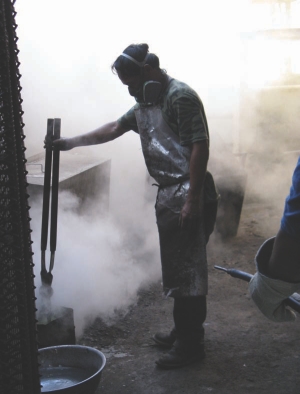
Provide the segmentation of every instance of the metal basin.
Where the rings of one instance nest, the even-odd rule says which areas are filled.
[[[41,393],[62,394],[93,394],[96,390],[99,384],[102,371],[106,363],[106,359],[103,353],[96,349],[90,347],[75,345],[63,345],[44,348],[39,350],[39,360],[40,366],[39,368],[41,388]]]

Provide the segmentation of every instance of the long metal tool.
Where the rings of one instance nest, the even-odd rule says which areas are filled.
[[[46,145],[45,150],[45,162],[44,177],[43,200],[42,214],[41,237],[41,279],[43,284],[51,285],[53,279],[51,274],[49,276],[46,266],[46,254],[48,235],[49,212],[50,200],[51,181],[52,159],[52,147]],[[53,119],[48,119],[47,124],[47,139],[52,141],[53,137],[53,126],[54,122]]]
[[[52,271],[54,266],[54,260],[56,248],[57,232],[58,195],[59,173],[59,162],[60,154],[59,150],[53,149],[50,144],[47,143],[45,153],[45,171],[44,178],[43,201],[42,215],[41,238],[41,277],[42,285],[40,289],[41,299],[41,307],[39,313],[39,319],[48,320],[51,318],[51,310],[50,297],[54,294],[51,286],[53,279]],[[48,119],[47,126],[47,140],[51,141],[60,137],[61,120],[56,118],[54,119]],[[51,210],[50,233],[50,259],[49,270],[47,270],[46,263],[46,255],[48,235],[50,199],[51,194]],[[52,176],[52,186],[51,183],[51,174]]]
[[[53,156],[52,179],[52,187],[51,208],[51,212],[50,235],[50,248],[51,254],[49,271],[50,275],[54,266],[54,260],[56,248],[57,236],[57,227],[58,205],[58,199],[59,177],[59,169],[60,151],[57,149],[53,149]],[[54,140],[59,139],[60,137],[61,123],[61,119],[54,119]]]
[[[47,144],[45,154],[45,172],[44,179],[43,202],[42,218],[41,237],[41,276],[42,284],[51,286],[53,278],[52,272],[54,265],[54,260],[56,248],[57,234],[57,224],[58,202],[59,169],[60,152]],[[47,139],[51,140],[60,138],[61,119],[48,119],[47,128]],[[50,235],[50,250],[51,254],[50,258],[49,271],[46,267],[46,251],[47,247],[49,215],[50,199],[50,191],[51,193],[51,212]],[[51,187],[51,171],[52,173],[52,190]]]
[[[214,268],[225,272],[231,276],[235,278],[238,278],[243,280],[249,282],[253,276],[253,275],[250,274],[246,272],[235,269],[227,268],[222,267],[215,265]],[[290,297],[285,300],[285,304],[293,309],[297,312],[300,313],[300,303],[295,299],[292,297]]]
[[[76,341],[73,309],[66,307],[60,307],[56,305],[52,308],[51,301],[51,297],[53,293],[52,284],[53,278],[52,271],[54,266],[57,238],[58,197],[59,179],[59,171],[60,151],[52,148],[52,141],[60,138],[61,119],[48,119],[47,127],[44,180],[41,240],[41,278],[42,284],[39,289],[40,295],[40,304],[38,310],[38,324],[37,322],[39,348],[64,345],[74,345]],[[49,270],[46,266],[46,256],[49,221],[49,213],[51,203],[50,222],[50,257]]]

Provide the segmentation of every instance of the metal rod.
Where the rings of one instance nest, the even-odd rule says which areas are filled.
[[[52,272],[54,266],[55,252],[53,251],[52,250],[50,258],[49,273],[51,273],[51,270]]]
[[[45,251],[47,247],[48,230],[49,214],[50,197],[51,179],[52,152],[52,148],[46,146],[45,151],[45,173],[44,177],[43,200],[42,215],[41,238],[41,251]],[[48,119],[47,124],[47,138],[52,139],[53,133],[53,119]]]
[[[45,254],[45,250],[42,250],[41,253],[41,271],[44,272],[46,271]]]
[[[229,274],[230,276],[241,279],[245,281],[250,282],[250,280],[254,276],[246,272],[234,269],[229,269],[215,265],[214,268],[220,270],[221,270]],[[288,297],[285,301],[285,304],[293,309],[299,313],[300,313],[300,304],[297,300],[292,297]]]
[[[220,270],[221,270],[227,273],[229,271],[225,268],[220,266],[216,266],[215,264],[214,268]]]
[[[214,266],[214,268],[224,271],[230,275],[231,276],[236,278],[241,279],[245,281],[250,282],[252,275],[243,271],[242,271],[235,269],[230,269],[232,268],[227,269],[219,266]]]
[[[50,236],[50,249],[52,257],[50,267],[50,273],[52,269],[54,264],[54,252],[56,251],[57,233],[57,226],[58,204],[58,197],[59,175],[59,167],[60,151],[57,149],[53,149],[53,158],[52,181],[52,185],[51,208],[51,213]],[[56,118],[54,121],[54,140],[60,138],[61,124],[61,119]]]

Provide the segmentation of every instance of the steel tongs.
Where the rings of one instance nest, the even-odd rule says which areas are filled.
[[[57,225],[58,203],[59,168],[60,153],[58,149],[52,148],[51,144],[47,143],[45,146],[45,165],[44,178],[43,201],[42,215],[41,238],[41,279],[43,285],[51,286],[53,278],[52,272],[54,265],[57,237]],[[54,119],[48,119],[47,124],[47,134],[46,141],[52,141],[60,138],[61,123],[61,119],[56,118]],[[50,253],[51,251],[49,269],[48,271],[46,267],[46,255],[48,232],[50,197],[51,192],[51,211],[50,234]],[[52,173],[52,183],[51,180],[51,171]]]

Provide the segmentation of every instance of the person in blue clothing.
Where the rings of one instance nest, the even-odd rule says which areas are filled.
[[[265,241],[259,250],[256,256],[257,271],[249,285],[250,294],[253,300],[262,313],[270,319],[277,322],[290,321],[295,319],[295,314],[285,306],[283,301],[288,297],[300,291],[300,156],[299,158],[292,179],[292,183],[289,194],[286,199],[282,218],[280,228],[276,236]]]

